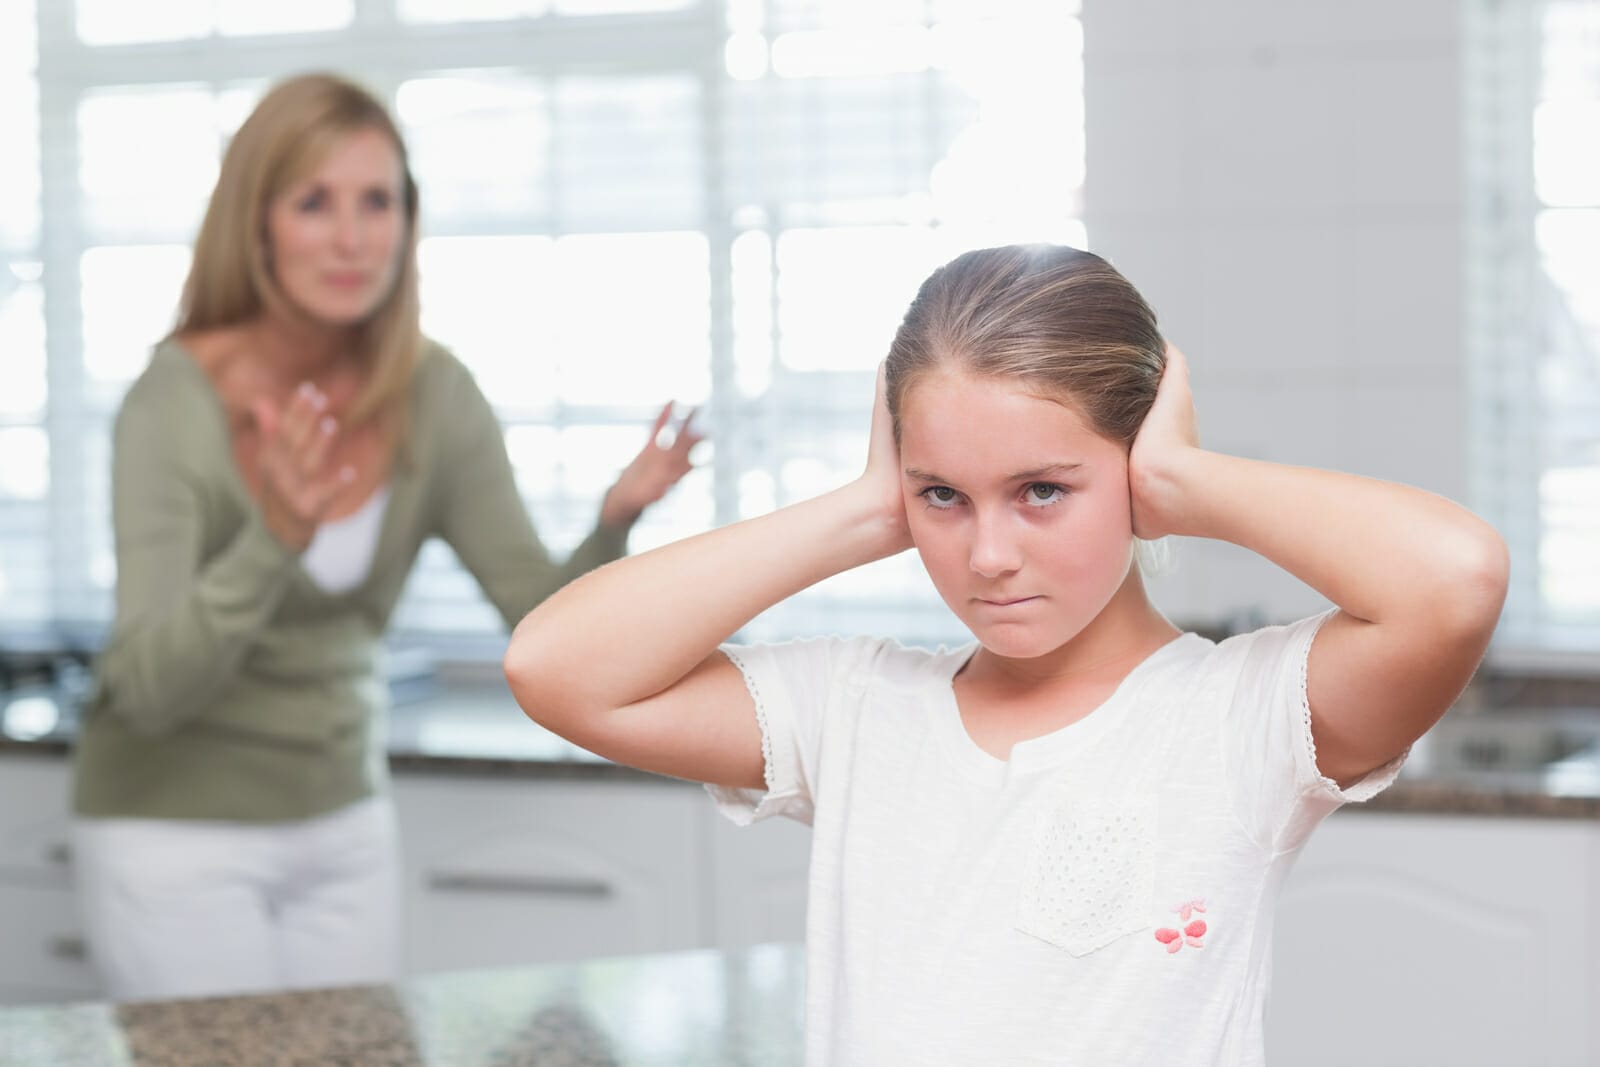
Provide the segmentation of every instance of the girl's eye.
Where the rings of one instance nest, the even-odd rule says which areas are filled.
[[[1050,483],[1032,483],[1024,489],[1024,499],[1027,504],[1034,506],[1045,506],[1056,503],[1065,497],[1067,493],[1066,489],[1062,486]]]
[[[950,487],[935,485],[922,490],[920,494],[931,507],[943,510],[953,507],[959,499],[959,494]]]
[[[297,209],[302,212],[311,212],[319,210],[326,205],[326,196],[323,190],[317,189],[301,197],[296,204]]]
[[[381,211],[387,210],[393,201],[393,196],[386,190],[373,190],[366,195],[366,202],[369,208]]]

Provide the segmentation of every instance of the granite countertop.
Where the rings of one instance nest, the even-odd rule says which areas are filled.
[[[358,987],[239,997],[117,1004],[101,1003],[0,1010],[0,1064],[93,1067],[327,1067],[344,1064],[377,1067],[784,1067],[802,1060],[803,954],[798,945],[769,945],[738,952],[700,951],[422,977],[394,986]]]
[[[1353,812],[1488,815],[1600,819],[1600,709],[1586,706],[1454,711],[1418,743],[1396,783],[1374,800],[1345,809]],[[445,681],[429,680],[396,688],[386,736],[391,768],[397,773],[454,773],[501,776],[683,783],[609,762],[558,737],[525,718],[500,680],[475,679]],[[0,753],[19,752],[64,757],[70,750],[78,721],[74,696],[58,687],[0,693]]]

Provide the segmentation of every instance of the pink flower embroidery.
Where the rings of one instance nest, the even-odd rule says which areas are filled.
[[[1183,928],[1160,927],[1155,932],[1155,938],[1166,947],[1166,951],[1170,954],[1178,952],[1186,943],[1196,949],[1204,947],[1202,940],[1208,928],[1204,919],[1191,919],[1195,912],[1205,913],[1204,899],[1192,899],[1174,906],[1171,910],[1178,915]]]

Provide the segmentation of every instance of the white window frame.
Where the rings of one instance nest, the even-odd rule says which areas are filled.
[[[97,645],[109,620],[82,609],[97,594],[88,577],[90,538],[82,503],[93,491],[81,429],[107,417],[93,406],[84,369],[79,261],[89,243],[80,208],[77,112],[85,95],[106,87],[195,84],[222,88],[248,79],[270,80],[299,70],[328,69],[349,72],[392,104],[396,88],[408,78],[444,71],[480,68],[533,71],[542,77],[592,73],[674,72],[698,78],[708,186],[703,230],[710,247],[712,405],[701,417],[722,453],[761,445],[781,424],[773,416],[815,415],[817,432],[858,415],[864,431],[871,372],[815,375],[783,395],[791,402],[778,412],[771,401],[741,402],[734,380],[731,249],[738,232],[723,194],[724,104],[729,9],[725,0],[703,0],[681,11],[609,16],[545,16],[488,23],[410,24],[396,17],[397,0],[356,0],[354,22],[341,30],[260,37],[222,37],[125,45],[85,45],[76,36],[72,0],[38,0],[39,92],[42,189],[40,255],[43,263],[48,385],[46,428],[51,445],[50,524],[55,542],[51,579],[54,639],[86,647]],[[897,632],[904,639],[925,644],[963,635],[927,587],[903,604],[846,603],[842,620],[826,589],[795,605],[765,637],[840,628]],[[397,633],[399,641],[420,640],[448,655],[476,658],[497,655],[499,636]],[[712,471],[715,524],[739,519],[741,462],[718,462]],[[585,424],[634,418],[634,413],[587,411],[574,414]],[[781,24],[801,4],[770,0],[769,15]],[[797,220],[770,217],[766,229],[774,236]],[[738,0],[743,15],[763,10],[762,3]],[[778,367],[773,389],[789,389]],[[1081,218],[1081,204],[1070,203],[1070,219]],[[553,417],[549,412],[528,412],[533,422]],[[1058,239],[1059,226],[1036,236]]]
[[[1468,466],[1473,504],[1504,536],[1511,555],[1511,582],[1505,611],[1488,659],[1493,668],[1517,672],[1564,673],[1593,671],[1600,642],[1600,623],[1562,619],[1548,603],[1542,589],[1541,546],[1547,526],[1540,481],[1553,463],[1557,415],[1540,384],[1540,365],[1571,338],[1563,298],[1545,271],[1535,239],[1535,222],[1543,207],[1534,180],[1534,114],[1541,98],[1544,0],[1476,1],[1465,8],[1463,100],[1464,188],[1468,214],[1464,224],[1463,286],[1468,380],[1471,405]]]

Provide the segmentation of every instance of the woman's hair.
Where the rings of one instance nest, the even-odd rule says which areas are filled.
[[[356,356],[367,369],[367,384],[346,417],[352,421],[399,411],[422,349],[416,258],[418,195],[398,128],[382,103],[363,87],[337,75],[312,73],[282,81],[263,97],[229,143],[195,246],[173,335],[246,323],[266,312],[299,315],[273,277],[267,241],[268,206],[283,190],[315,169],[340,140],[358,131],[377,130],[389,137],[399,157],[406,228],[399,251],[400,260],[391,291],[357,331]]]
[[[923,374],[948,366],[974,375],[1015,380],[1030,392],[1072,406],[1099,434],[1130,447],[1153,401],[1165,363],[1165,346],[1152,311],[1136,289],[1105,260],[1089,252],[1057,245],[1018,245],[968,251],[937,270],[922,284],[891,344],[886,365],[887,398],[897,441],[900,435],[902,402],[908,388]]]

